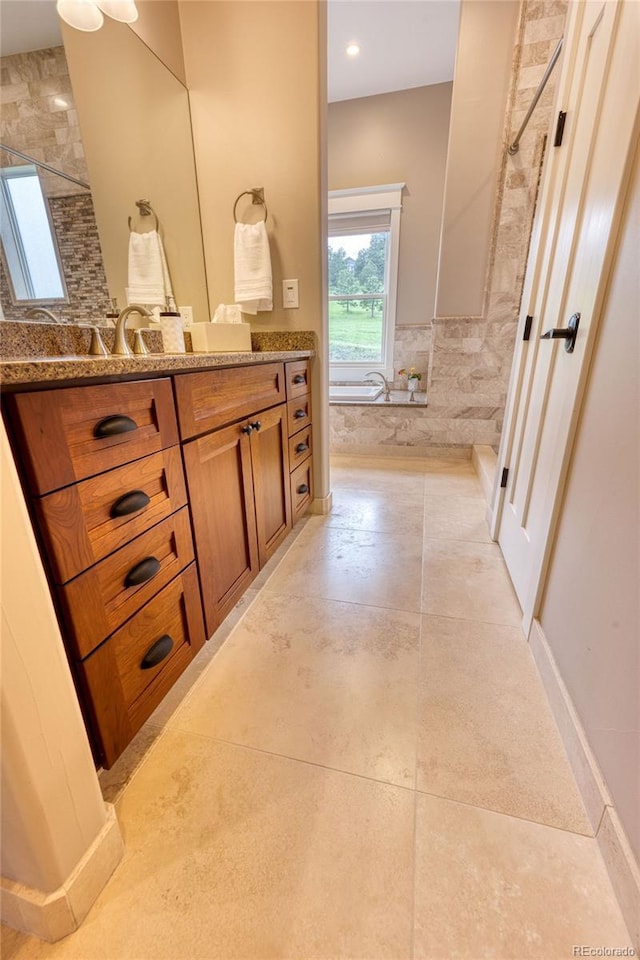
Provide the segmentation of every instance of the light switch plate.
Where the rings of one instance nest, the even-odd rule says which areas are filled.
[[[298,279],[282,280],[283,298],[283,307],[287,309],[298,308],[299,304]]]

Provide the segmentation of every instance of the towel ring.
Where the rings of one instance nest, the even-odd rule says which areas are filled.
[[[252,200],[253,204],[261,204],[264,208],[264,222],[266,222],[268,214],[267,206],[265,201],[263,188],[256,188],[242,192],[236,199],[233,209],[233,217],[236,224],[239,222],[236,215],[237,205],[241,198],[246,195],[252,196]]]
[[[157,215],[151,206],[150,202],[146,200],[137,200],[135,202],[141,216],[146,216],[153,215],[155,222],[155,230],[159,231],[159,221]],[[128,222],[129,229],[132,233],[132,217],[129,215]]]

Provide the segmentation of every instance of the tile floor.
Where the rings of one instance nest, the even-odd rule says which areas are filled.
[[[328,517],[311,517],[280,551],[114,768],[101,776],[105,798],[115,801],[126,844],[125,858],[79,931],[54,946],[4,929],[1,955],[6,959],[206,960],[291,958],[295,960],[409,960],[556,960],[573,957],[573,945],[619,948],[631,946],[519,625],[519,611],[498,547],[488,539],[481,488],[470,461],[340,459],[333,467],[334,510]]]

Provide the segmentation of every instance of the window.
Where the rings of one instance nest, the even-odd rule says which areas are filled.
[[[0,172],[0,227],[6,262],[16,301],[42,301],[63,300],[66,296],[57,254],[52,228],[37,172],[33,166],[2,168]]]
[[[328,286],[330,377],[336,380],[362,380],[367,372],[376,370],[392,378],[401,199],[402,183],[354,190],[339,190],[329,192]]]

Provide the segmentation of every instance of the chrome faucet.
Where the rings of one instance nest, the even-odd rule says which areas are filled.
[[[383,386],[384,394],[384,401],[389,402],[390,400],[390,385],[387,379],[381,372],[377,371],[373,371],[366,374],[365,382],[371,382],[369,383],[377,382],[370,379],[372,377],[376,376],[381,378]]]
[[[25,317],[28,319],[34,319],[40,316],[45,317],[57,324],[62,323],[61,319],[57,317],[49,310],[43,307],[33,307],[26,311]]]
[[[136,312],[153,320],[153,315],[144,306],[136,304],[130,304],[120,312],[116,321],[116,325],[114,343],[112,351],[112,355],[133,356],[133,352],[129,346],[126,339],[126,323],[127,319],[131,313]]]

